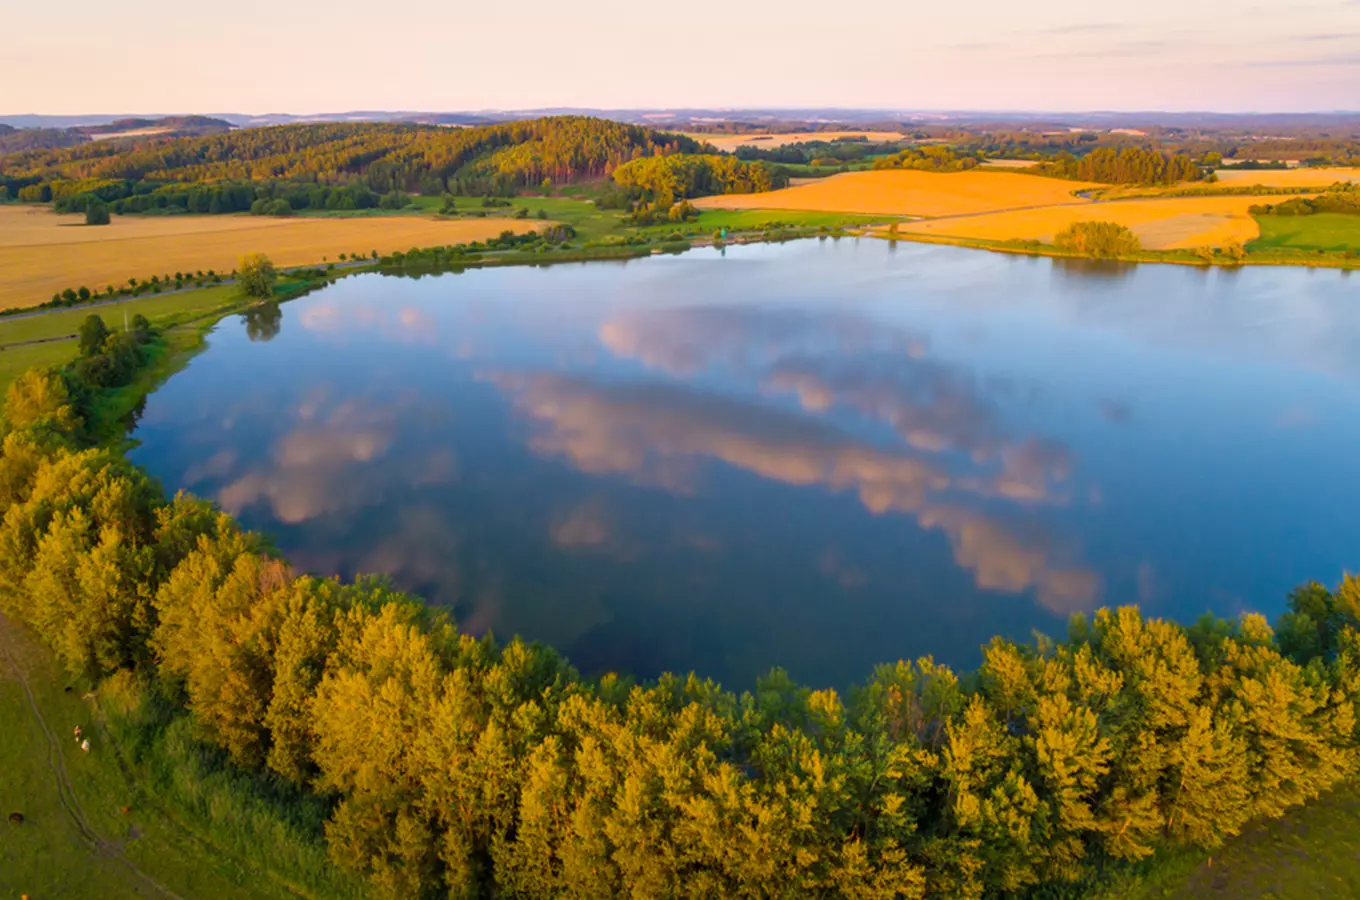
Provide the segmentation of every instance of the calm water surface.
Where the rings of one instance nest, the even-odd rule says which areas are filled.
[[[202,355],[148,400],[133,456],[167,484],[212,498],[249,525],[269,532],[297,567],[324,575],[376,571],[452,610],[463,628],[550,642],[585,672],[695,670],[739,689],[776,664],[807,684],[841,686],[863,679],[877,662],[926,655],[970,667],[991,634],[1059,633],[1068,614],[1123,602],[1188,621],[1202,613],[1279,612],[1292,585],[1360,568],[1360,280],[1324,270],[1079,266],[951,248],[846,240],[708,250],[629,263],[475,271],[416,280],[360,275],[282,307],[280,315],[224,320]]]

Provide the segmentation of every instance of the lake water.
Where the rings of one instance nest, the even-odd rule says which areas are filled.
[[[1189,622],[1202,613],[1281,612],[1288,589],[1308,579],[1332,582],[1360,565],[1360,281],[1330,270],[1078,265],[945,247],[829,240],[711,250],[632,262],[483,270],[417,279],[358,275],[281,307],[281,315],[224,320],[204,353],[148,400],[132,456],[166,483],[213,499],[252,527],[267,531],[297,568],[321,574],[389,573],[396,583],[450,609],[463,629],[549,642],[586,673],[696,671],[740,690],[773,665],[816,687],[862,681],[879,662],[924,655],[970,667],[992,634],[1061,633],[1070,613],[1126,603]]]

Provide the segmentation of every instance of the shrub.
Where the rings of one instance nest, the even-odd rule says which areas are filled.
[[[108,205],[101,200],[91,197],[85,205],[85,217],[86,225],[109,225],[111,221]]]

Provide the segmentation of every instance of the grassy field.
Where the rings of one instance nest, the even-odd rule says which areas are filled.
[[[264,252],[280,266],[305,265],[338,258],[340,253],[392,252],[396,250],[485,239],[507,230],[530,231],[538,222],[500,218],[449,220],[411,216],[344,219],[301,217],[279,219],[238,215],[216,216],[116,216],[108,227],[85,227],[81,217],[56,215],[46,208],[8,204],[0,210],[0,308],[20,308],[46,302],[54,292],[83,285],[95,289],[124,284],[130,276],[140,279],[186,270],[231,271],[244,253]]]
[[[1349,785],[1296,810],[1281,819],[1253,826],[1210,857],[1195,855],[1168,862],[1142,882],[1108,892],[1098,900],[1321,900],[1325,898],[1360,897],[1360,786]]]
[[[1360,216],[1328,213],[1305,216],[1262,216],[1257,218],[1261,236],[1250,245],[1252,250],[1271,250],[1288,249],[1360,252]]]
[[[51,653],[19,626],[0,616],[0,810],[0,822],[0,897],[53,898],[267,898],[353,896],[358,892],[326,865],[319,835],[300,834],[278,812],[263,809],[240,784],[222,784],[231,777],[183,753],[192,743],[163,741],[135,761],[126,742],[136,736],[125,727],[109,724],[103,691],[94,695],[60,669]],[[77,725],[91,741],[90,752],[82,752],[72,736]],[[12,811],[25,817],[21,825],[5,820]],[[163,769],[171,763],[179,769],[170,781]]]
[[[1280,170],[1241,170],[1226,168],[1217,171],[1218,184],[1229,186],[1254,186],[1303,188],[1307,187],[1326,188],[1337,182],[1360,182],[1360,168],[1300,168]]]
[[[145,315],[159,330],[168,331],[197,322],[215,319],[233,310],[243,308],[248,302],[236,285],[225,285],[160,296],[145,296],[110,305],[54,311],[40,315],[14,319],[0,317],[0,395],[13,379],[30,367],[60,365],[74,359],[78,350],[74,339],[53,340],[75,335],[81,322],[90,314],[98,314],[111,329],[122,329],[124,316]],[[43,340],[39,343],[15,344]]]
[[[976,214],[1016,208],[1084,203],[1074,193],[1097,186],[1088,183],[1039,177],[1002,171],[977,169],[959,173],[939,173],[911,170],[884,170],[841,174],[816,182],[762,194],[731,195],[705,198],[695,202],[702,209],[764,209],[826,211],[861,214],[935,217]]]
[[[1064,205],[1033,209],[1020,209],[981,215],[916,222],[900,227],[903,233],[998,241],[1013,240],[1036,240],[1049,244],[1058,232],[1075,222],[1092,220],[1118,223],[1132,229],[1146,248],[1154,250],[1188,249],[1203,246],[1222,246],[1233,240],[1245,244],[1258,236],[1258,227],[1247,211],[1257,200],[1249,196],[1119,201],[1085,205]]]

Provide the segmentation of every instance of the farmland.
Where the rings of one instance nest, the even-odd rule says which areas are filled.
[[[929,217],[979,214],[1014,208],[1086,203],[1076,193],[1099,185],[1082,182],[1037,177],[1001,171],[970,171],[958,173],[943,173],[903,169],[846,173],[811,183],[763,194],[730,195],[704,198],[694,203],[701,209],[773,209],[846,212],[868,215],[903,215]]]
[[[98,289],[169,272],[212,269],[228,273],[245,253],[264,252],[281,266],[312,264],[344,253],[368,255],[425,246],[482,240],[509,230],[522,234],[540,223],[498,218],[453,221],[419,217],[317,218],[275,218],[236,216],[115,217],[110,226],[85,227],[80,216],[62,216],[34,207],[0,206],[0,270],[6,273],[0,285],[0,308],[17,308],[41,304],[58,291],[83,285]]]
[[[1033,209],[1019,209],[983,215],[912,222],[900,228],[906,233],[992,241],[1033,240],[1051,243],[1057,233],[1075,222],[1094,220],[1113,222],[1131,228],[1146,248],[1153,250],[1189,249],[1201,246],[1221,246],[1233,240],[1245,244],[1258,236],[1258,226],[1246,210],[1257,201],[1250,197],[1211,197],[1156,200],[1133,200],[1084,205],[1064,205]]]
[[[849,138],[865,138],[871,142],[885,142],[901,140],[904,136],[896,131],[829,131],[825,132],[799,132],[733,135],[701,134],[688,135],[695,140],[710,144],[722,152],[733,152],[740,146],[751,146],[767,150],[798,143],[827,142]]]
[[[1324,188],[1338,182],[1360,182],[1360,168],[1300,168],[1280,170],[1242,170],[1229,168],[1220,170],[1216,173],[1219,184],[1231,187],[1247,187],[1254,186],[1296,188]]]

